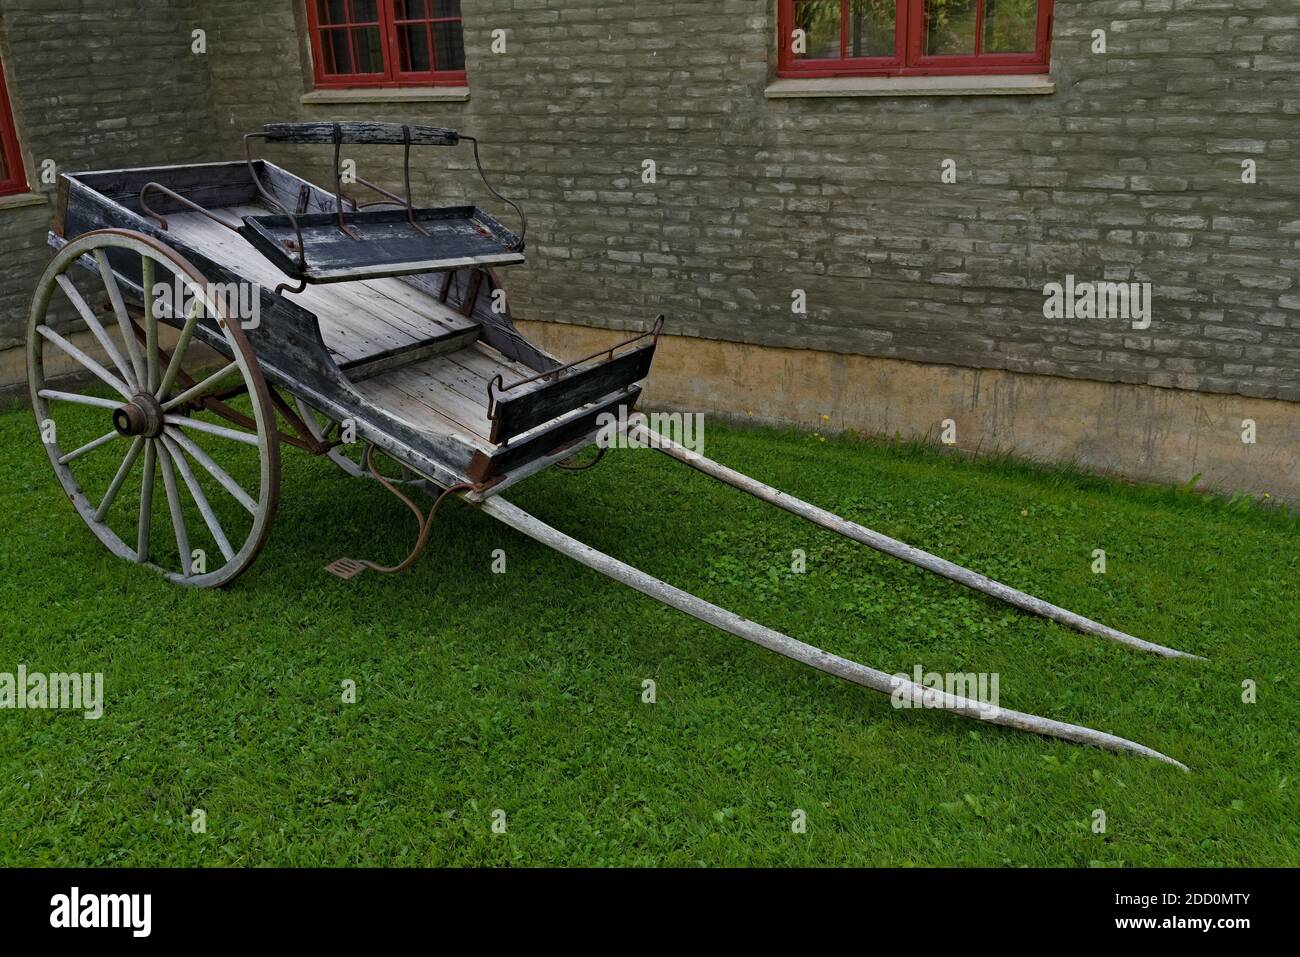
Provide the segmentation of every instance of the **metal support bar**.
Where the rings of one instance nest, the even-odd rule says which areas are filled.
[[[431,234],[415,220],[414,209],[409,198],[405,199],[374,183],[359,176],[355,176],[355,182],[379,194],[392,203],[404,206],[407,214],[408,225],[426,237]],[[389,205],[383,201],[376,201],[365,204],[359,203],[355,200],[350,200],[355,209],[379,205]],[[409,177],[407,186],[409,194]]]
[[[606,576],[627,585],[657,601],[729,633],[815,669],[892,697],[902,697],[919,707],[936,707],[984,722],[1119,752],[1135,753],[1188,770],[1187,766],[1153,749],[1115,735],[1051,719],[1005,709],[915,684],[832,654],[727,611],[600,552],[560,532],[497,496],[479,504],[481,510],[521,533]]]
[[[373,561],[348,558],[340,558],[326,566],[327,570],[345,580],[353,578],[367,570],[371,570],[385,574],[395,574],[404,571],[416,562],[426,548],[431,528],[444,501],[451,495],[474,490],[475,486],[468,483],[460,483],[441,490],[427,516],[420,507],[380,473],[373,463],[374,443],[367,443],[364,455],[364,465],[374,479],[404,504],[415,516],[418,526],[418,536],[415,544],[408,554],[397,566],[385,566]]]
[[[341,147],[343,140],[341,128],[337,122],[333,125],[334,159],[335,202],[338,227],[343,234],[354,240],[360,241],[360,236],[345,222],[341,174]]]
[[[156,182],[149,182],[142,187],[139,198],[139,204],[143,212],[154,219],[159,223],[162,230],[169,231],[169,226],[166,218],[149,207],[146,201],[146,195],[151,190],[161,193],[176,202],[204,216],[231,231],[238,233],[239,228],[215,215],[211,211],[168,188]]]
[[[525,249],[525,241],[528,223],[527,217],[521,206],[503,195],[492,186],[485,173],[480,156],[478,139],[463,135],[459,138],[471,142],[477,170],[484,185],[492,195],[512,208],[519,217],[521,225],[518,241],[514,248],[515,252]]]
[[[259,195],[270,208],[279,210],[283,215],[287,216],[295,232],[298,249],[299,262],[298,267],[300,276],[305,276],[307,268],[305,245],[297,215],[286,207],[265,188],[256,170],[251,150],[251,140],[255,138],[265,139],[267,134],[262,132],[245,133],[244,141],[247,165],[252,180]],[[279,295],[288,285],[283,284],[276,289],[275,295]],[[296,293],[304,290],[306,286],[305,278],[299,289],[291,290]]]
[[[1060,623],[1077,631],[1165,657],[1205,660],[1199,656],[1150,642],[1119,631],[1010,587],[944,559],[842,518],[692,452],[640,424],[627,430],[665,454],[711,477],[803,518],[823,528],[900,559],[1028,612]]]

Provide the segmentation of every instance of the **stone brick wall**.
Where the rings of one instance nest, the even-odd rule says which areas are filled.
[[[470,100],[464,103],[306,105],[299,99],[310,87],[301,0],[199,0],[156,3],[145,40],[107,14],[123,45],[115,54],[75,24],[77,2],[1,0],[24,114],[50,112],[26,123],[33,151],[59,152],[91,132],[96,165],[238,157],[241,133],[271,119],[373,118],[454,126],[480,136],[495,183],[529,209],[531,261],[508,278],[513,305],[520,318],[637,329],[663,310],[681,335],[1300,401],[1300,26],[1297,0],[1056,0],[1053,96],[766,99],[775,61],[775,0],[675,0],[665,3],[582,0],[464,0]],[[1045,320],[1042,288],[1067,276],[1153,283],[1154,322],[1143,332],[1118,319]],[[462,151],[416,154],[436,171],[416,178],[418,190],[441,201],[470,197],[510,218],[477,188]],[[363,176],[396,183],[395,151],[357,150]],[[53,84],[36,80],[50,59],[90,62],[110,83],[88,84],[65,64]],[[209,56],[160,55],[159,46],[187,49],[191,15],[209,34]],[[328,154],[269,154],[323,176]],[[174,129],[185,105],[209,104],[206,127]],[[507,53],[490,52],[491,30],[507,30]],[[1108,53],[1090,52],[1094,29],[1107,30]],[[807,316],[790,311],[795,289],[807,291]],[[957,163],[957,183],[939,181],[945,158]],[[131,85],[151,91],[152,107],[124,94]],[[1255,186],[1240,179],[1246,158],[1258,164]],[[646,159],[657,162],[657,184],[640,181]],[[7,297],[2,328],[12,329]]]
[[[195,29],[194,0],[0,0],[0,57],[4,61],[28,179],[35,192],[53,191],[55,184],[42,182],[42,164],[49,159],[61,171],[191,162],[207,155],[212,136],[207,67],[202,57],[191,54],[191,31]],[[53,206],[0,209],[0,351],[23,344],[32,291],[51,254],[46,242]]]

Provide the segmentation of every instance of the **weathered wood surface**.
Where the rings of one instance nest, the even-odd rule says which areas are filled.
[[[341,143],[352,145],[402,145],[407,141],[402,124],[348,120],[265,124],[262,131],[267,142],[306,145],[334,144],[336,140],[336,128]],[[456,146],[460,141],[460,134],[454,130],[425,126],[408,126],[411,145],[428,146]]]
[[[384,410],[402,421],[411,429],[423,435],[455,438],[477,453],[488,454],[493,449],[487,442],[457,421],[446,416],[438,406],[429,402],[427,394],[418,389],[411,389],[406,386],[408,379],[381,375],[355,383],[355,389],[375,407]]]
[[[336,213],[308,213],[297,217],[297,230],[288,216],[264,213],[245,217],[241,234],[286,275],[301,276],[311,283],[330,283],[362,278],[445,271],[476,265],[506,265],[526,262],[526,257],[514,248],[519,239],[484,212],[473,206],[414,210],[414,217],[424,233],[411,226],[405,209],[345,211],[345,220],[353,236],[340,230]],[[306,252],[306,271],[302,271],[297,250],[290,250],[284,243],[297,243],[299,234]]]
[[[487,384],[499,374],[509,377],[528,373],[527,369],[477,341],[468,347],[401,364],[354,381],[354,387],[377,406],[392,409],[416,427],[434,434],[456,435],[486,455],[492,454],[496,447],[488,440],[491,424],[487,416]]]
[[[495,297],[494,292],[503,287],[494,269],[482,268],[486,280],[480,283],[469,309],[464,308],[471,283],[469,277],[478,267],[434,274],[415,274],[396,277],[398,281],[466,313],[483,328],[482,340],[505,356],[521,363],[533,372],[550,370],[562,364],[558,359],[536,346],[520,333],[514,325],[509,297]],[[305,212],[330,212],[335,210],[335,198],[332,193],[272,163],[259,160],[256,165],[264,185],[273,197],[289,209],[298,209],[300,197],[306,196]],[[531,373],[525,372],[519,379]]]
[[[460,350],[471,344],[477,336],[477,330],[469,330],[460,337],[413,344],[342,366],[344,373],[353,384],[375,376]]]
[[[651,598],[720,629],[817,670],[892,697],[898,695],[920,708],[937,707],[983,722],[1114,751],[1132,753],[1162,761],[1187,771],[1185,764],[1146,746],[1111,734],[1068,723],[1002,708],[924,687],[830,653],[727,611],[590,547],[549,526],[498,496],[476,503],[485,512],[510,527],[608,577],[629,586]]]
[[[284,296],[316,315],[325,344],[341,365],[354,364],[420,343],[450,340],[460,342],[478,334],[478,325],[430,297],[392,279],[379,279],[320,288],[308,287],[301,293],[286,292]],[[285,278],[241,237],[195,212],[170,215],[168,232],[192,246],[202,249],[237,273],[267,289],[275,289]],[[237,218],[263,209],[249,204],[215,211],[227,218]]]
[[[258,160],[256,164],[263,188],[286,209],[299,213],[323,213],[336,211],[334,194],[315,185],[288,171],[268,162]],[[345,203],[352,209],[352,205],[344,196]],[[305,203],[299,202],[305,198]]]
[[[509,392],[499,393],[495,404],[494,421],[491,437],[494,442],[503,442],[611,392],[617,391],[648,376],[656,346],[650,344],[635,349],[613,359],[566,374],[561,379],[529,383]]]
[[[703,473],[816,524],[881,552],[900,559],[1028,612],[1060,623],[1080,632],[1165,657],[1200,659],[1193,655],[1129,635],[1010,587],[944,559],[837,516],[706,458],[652,431],[642,424],[628,430],[645,443],[652,443],[663,453]]]
[[[351,419],[356,423],[358,435],[418,474],[444,487],[465,480],[475,446],[460,439],[419,429],[401,417],[367,402],[346,380],[322,338],[317,317],[285,297],[273,295],[274,284],[260,288],[261,321],[257,328],[245,331],[269,383],[285,388],[334,420]],[[67,239],[95,229],[116,228],[139,231],[173,246],[213,283],[247,282],[252,279],[214,260],[207,249],[191,245],[176,234],[163,232],[156,223],[80,183],[71,175],[61,180],[58,223],[63,235],[51,234],[51,244],[59,248]],[[138,300],[139,264],[111,257],[114,271]],[[149,170],[151,177],[168,184],[192,166]],[[211,338],[210,330],[200,327],[206,341]]]
[[[482,340],[504,355],[521,363],[532,371],[523,373],[519,378],[525,378],[533,372],[548,371],[562,364],[557,358],[540,349],[519,332],[513,322],[509,296],[497,297],[495,291],[503,288],[498,277],[493,270],[484,268],[485,280],[479,284],[468,315],[482,327]],[[465,302],[471,285],[469,278],[474,269],[462,269],[454,272],[431,275],[414,275],[402,277],[398,281],[442,300],[445,288],[447,304],[465,312]]]

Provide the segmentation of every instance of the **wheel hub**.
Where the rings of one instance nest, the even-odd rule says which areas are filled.
[[[160,403],[152,394],[140,393],[132,397],[131,402],[115,410],[112,414],[113,427],[123,436],[144,436],[148,438],[156,438],[162,433],[164,424],[164,414]]]

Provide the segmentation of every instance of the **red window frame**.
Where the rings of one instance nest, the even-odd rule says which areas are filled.
[[[316,88],[358,88],[424,86],[464,86],[467,82],[466,70],[401,71],[401,46],[399,25],[428,23],[426,39],[430,64],[436,63],[433,23],[462,23],[462,17],[433,17],[433,0],[428,0],[428,16],[398,18],[395,0],[374,0],[379,20],[354,22],[354,0],[346,0],[347,22],[343,24],[322,23],[318,11],[318,0],[307,0],[307,13]],[[338,30],[349,31],[351,62],[356,66],[356,46],[351,30],[378,28],[384,68],[383,72],[361,73],[327,73],[323,39],[326,33]]]
[[[895,48],[893,56],[851,57],[845,55],[848,39],[848,1],[842,0],[841,57],[820,59],[796,58],[792,51],[792,37],[795,21],[795,0],[778,0],[778,75],[787,78],[817,78],[850,76],[963,75],[997,75],[1047,73],[1050,68],[1050,50],[1054,0],[1039,0],[1034,53],[982,53],[985,0],[978,0],[975,30],[976,53],[961,55],[924,55],[926,0],[896,0],[896,27]]]
[[[28,192],[29,190],[5,80],[3,62],[0,62],[0,154],[3,158],[3,165],[7,174],[0,182],[0,197]]]

